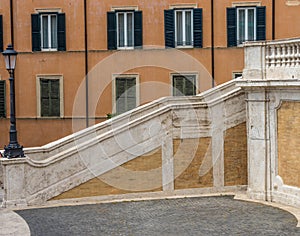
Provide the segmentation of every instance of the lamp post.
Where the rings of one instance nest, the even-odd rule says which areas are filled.
[[[4,147],[4,157],[11,158],[24,157],[23,146],[18,145],[17,136],[16,124],[15,109],[15,91],[14,76],[14,72],[16,64],[17,52],[13,49],[13,45],[9,44],[5,51],[2,53],[5,59],[6,68],[10,75],[9,82],[10,80],[10,133],[9,131],[10,137],[9,145]]]

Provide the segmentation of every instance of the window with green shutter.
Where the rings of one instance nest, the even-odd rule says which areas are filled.
[[[137,97],[136,92],[136,78],[134,77],[117,77],[115,81],[116,107],[116,113],[119,114],[123,113],[132,109],[136,107],[136,101]]]
[[[107,45],[109,50],[120,49],[130,49],[142,47],[143,43],[143,35],[142,28],[143,24],[142,19],[142,11],[117,11],[115,12],[107,12]]]
[[[176,47],[191,47],[202,48],[202,8],[196,8],[194,9],[177,9],[165,10],[164,13],[165,20],[164,24],[165,34],[165,46],[173,48]]]
[[[5,118],[6,116],[6,84],[4,80],[0,80],[0,118]]]
[[[227,41],[228,47],[236,46],[243,43],[243,42],[247,41],[266,40],[266,6],[261,6],[263,7],[257,6],[259,7],[241,7],[227,8]]]
[[[31,14],[32,28],[32,50],[35,51],[66,51],[66,46],[65,13],[41,13],[39,14]]]
[[[173,87],[173,96],[189,96],[196,95],[197,92],[196,75],[173,75],[172,79]]]
[[[60,80],[58,79],[40,79],[40,106],[41,117],[59,117],[60,115]]]

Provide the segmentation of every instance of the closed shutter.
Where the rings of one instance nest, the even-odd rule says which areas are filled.
[[[47,79],[41,79],[40,83],[41,109],[41,116],[44,117],[56,116],[60,116],[60,97],[59,80]]]
[[[127,84],[126,88],[127,92],[127,109],[126,109],[127,111],[135,108],[136,106],[136,79],[134,78],[129,78],[131,79],[126,79]]]
[[[107,12],[107,46],[109,50],[113,50],[117,49],[117,39],[116,22],[116,13],[114,12]]]
[[[6,90],[6,84],[4,80],[3,80],[1,81],[0,82],[0,117],[4,118],[5,116],[6,118],[6,92],[5,94]]]
[[[227,8],[227,45],[228,47],[237,46],[237,25],[236,12],[236,8]]]
[[[50,112],[51,116],[60,116],[60,91],[59,80],[52,80],[54,79],[50,80]]]
[[[117,78],[116,81],[116,113],[119,114],[123,113],[136,107],[136,79],[134,78]]]
[[[195,95],[196,93],[196,81],[195,76],[186,76],[185,79],[185,91],[184,95],[189,96]]]
[[[202,9],[194,9],[193,11],[193,15],[194,33],[193,31],[194,37],[194,47],[197,48],[201,48],[203,46],[202,23]]]
[[[164,10],[164,20],[165,38],[165,46],[167,47],[174,48],[175,46],[175,32],[174,15],[174,10]]]
[[[184,78],[185,80],[184,76],[178,75],[177,76],[173,76],[173,96],[181,96],[185,95],[184,92]]]
[[[134,46],[137,47],[142,47],[143,43],[143,29],[142,31],[143,26],[142,15],[142,11],[135,11],[134,14]]]
[[[4,51],[3,50],[3,18],[1,14],[0,16],[0,52]]]
[[[265,40],[266,38],[266,7],[264,6],[260,7],[257,7],[256,10],[256,19],[257,27],[256,25],[257,36],[257,40]]]
[[[50,105],[49,88],[49,80],[43,79],[41,79],[40,82],[40,99],[41,107],[41,116],[44,117],[50,116],[49,109]]]
[[[39,14],[32,14],[31,16],[32,34],[32,51],[41,51],[41,41],[40,24],[40,18]]]
[[[66,51],[66,28],[65,17],[65,13],[59,13],[57,17],[58,20],[57,25],[57,29],[58,51]]]

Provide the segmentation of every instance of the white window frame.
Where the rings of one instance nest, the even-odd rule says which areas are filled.
[[[137,108],[140,104],[140,83],[139,74],[113,74],[112,87],[112,112],[114,115],[117,111],[116,110],[116,79],[119,78],[135,78],[136,80],[136,106]]]
[[[196,90],[196,92],[195,97],[199,92],[199,74],[196,72],[183,72],[181,73],[170,73],[170,81],[171,87],[170,85],[171,89],[170,92],[171,96],[175,96],[173,92],[174,92],[173,87],[173,77],[176,76],[195,76]]]
[[[61,75],[37,75],[36,78],[36,85],[37,103],[37,117],[40,118],[60,118],[64,117],[64,95],[63,90],[64,92],[63,85],[63,76]],[[40,83],[41,79],[48,79],[59,80],[60,98],[60,116],[51,116],[49,117],[41,116],[41,98],[40,87]]]
[[[174,13],[176,14],[174,14],[175,34],[175,47],[178,48],[193,48],[194,42],[193,27],[194,29],[193,14],[193,9],[176,9]],[[177,39],[177,14],[178,12],[182,12],[182,13],[183,25],[182,23],[183,29],[182,31],[183,35],[183,43],[185,44],[186,42],[186,28],[185,17],[185,13],[189,11],[190,13],[191,11],[191,45],[181,45],[177,45],[178,40]]]
[[[253,41],[256,41],[257,36],[256,27],[256,7],[237,7],[237,15],[236,13],[237,21],[237,44],[239,45],[243,43],[244,42],[249,41],[248,24],[248,12],[250,9],[254,10],[254,37]],[[244,41],[240,43],[239,33],[239,15],[241,10],[244,10],[245,12],[245,39]]]
[[[57,49],[58,45],[56,45],[56,48],[52,48],[52,39],[51,34],[52,36],[51,23],[51,16],[55,16],[56,20],[56,31],[58,26],[58,21],[57,12],[52,12],[54,13],[40,13],[40,20],[41,24],[40,28],[41,32],[41,50],[44,51],[57,51]],[[44,48],[43,41],[43,20],[43,16],[47,16],[48,24],[48,43],[49,47],[48,48]],[[58,43],[58,39],[56,39],[57,43]]]
[[[121,12],[116,12],[116,20],[117,38],[117,49],[134,49],[134,23],[135,25],[134,18],[134,11],[127,11],[129,12],[123,11],[119,11]],[[118,19],[120,14],[124,14],[124,42],[125,46],[123,46],[119,46],[119,28]],[[127,21],[128,13],[132,14],[132,46],[127,46],[125,45],[128,45],[128,41],[127,26]]]
[[[242,77],[243,72],[239,71],[235,71],[237,72],[232,72],[232,79],[236,79],[240,77]],[[241,75],[238,77],[236,77],[236,75]]]

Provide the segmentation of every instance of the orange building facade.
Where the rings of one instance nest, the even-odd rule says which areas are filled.
[[[264,0],[258,1],[206,0],[157,1],[117,0],[21,0],[1,0],[0,5],[1,27],[0,48],[12,43],[18,54],[15,76],[16,90],[16,112],[19,143],[26,147],[43,145],[83,128],[105,120],[109,116],[121,113],[164,96],[193,95],[239,76],[243,68],[243,41],[266,40],[300,37],[300,1],[296,0]],[[0,149],[9,143],[9,88],[8,77],[3,58],[0,63]]]

